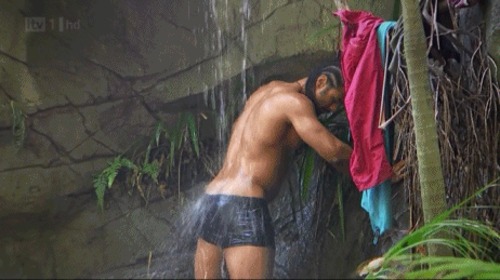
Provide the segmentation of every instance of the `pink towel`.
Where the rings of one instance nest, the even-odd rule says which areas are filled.
[[[341,67],[344,79],[345,99],[345,108],[349,123],[353,144],[353,152],[350,162],[350,170],[353,181],[360,192],[375,186],[390,178],[392,169],[387,159],[384,144],[383,131],[378,127],[383,81],[383,71],[380,52],[377,39],[377,28],[384,20],[364,11],[358,11],[340,10],[332,14],[339,17],[343,25],[340,55]]]

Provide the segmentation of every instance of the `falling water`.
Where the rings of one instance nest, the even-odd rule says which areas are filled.
[[[227,49],[225,48],[227,44],[223,31],[229,27],[228,10],[229,6],[227,0],[222,3],[215,0],[211,0],[209,10],[208,8],[209,15],[205,22],[207,26],[210,19],[215,25],[215,29],[213,33],[209,52],[215,54],[217,57],[214,67],[213,73],[216,87],[213,88],[211,99],[205,98],[211,101],[212,108],[217,109],[217,119],[216,123],[218,147],[220,150],[218,162],[222,162],[227,143],[229,128],[229,122],[233,120],[235,112],[234,108],[228,108],[245,102],[247,98],[246,70],[248,66],[247,63],[247,52],[248,40],[246,24],[250,18],[250,6],[248,0],[242,0],[239,12],[241,19],[241,35],[239,39],[241,41],[243,52],[241,63],[241,82],[242,84],[241,95],[228,92],[228,88],[231,88],[230,78],[224,75],[228,63],[234,63],[228,60],[226,55]],[[223,82],[228,82],[228,85],[223,85]]]
[[[224,87],[220,86],[218,88],[218,92],[214,89],[212,93],[212,98],[213,110],[217,107],[216,97],[218,97],[219,104],[218,109],[218,118],[216,123],[217,129],[217,137],[218,147],[220,151],[224,150],[226,146],[227,120],[225,109],[226,107]],[[212,52],[218,55],[215,65],[214,74],[215,85],[220,85],[224,80],[223,68],[224,66],[223,45],[222,28],[216,24],[211,43]],[[215,3],[216,0],[212,0],[210,3],[210,7],[209,11],[210,15],[210,19],[217,23],[219,17]],[[222,162],[223,158],[222,153],[219,153],[218,162]],[[227,8],[227,1],[226,6]]]
[[[215,58],[212,68],[213,72],[214,86],[206,85],[203,90],[204,103],[216,114],[217,144],[220,151],[216,159],[220,165],[222,162],[227,143],[228,131],[234,116],[240,110],[239,105],[244,103],[247,98],[248,39],[248,29],[251,13],[250,0],[241,0],[239,10],[240,34],[235,39],[241,46],[242,51],[240,73],[241,91],[237,92],[231,90],[231,81],[234,75],[228,76],[226,66],[230,63],[236,63],[232,59],[230,62],[227,53],[227,40],[232,40],[224,35],[230,24],[228,17],[228,1],[208,0],[209,6],[205,15],[205,26],[213,26],[202,29],[203,32],[210,32],[210,41],[205,46],[205,52]],[[317,269],[311,267],[315,260],[311,258],[317,250],[312,241],[316,238],[316,232],[309,230],[315,227],[315,207],[318,202],[313,198],[302,204],[303,209],[292,209],[288,206],[300,200],[298,192],[290,193],[281,197],[282,202],[271,205],[278,229],[276,254],[275,258],[276,262],[275,275],[279,277],[290,277],[295,273],[310,273],[307,275],[317,275]],[[190,196],[180,212],[180,219],[176,225],[178,240],[170,249],[175,259],[173,263],[185,263],[184,259],[191,261],[187,256],[193,253],[196,247],[196,234],[199,230],[199,220],[206,211],[200,192]],[[154,272],[153,277],[179,276],[169,270]],[[314,177],[308,192],[315,193],[318,187],[319,172]],[[306,268],[290,265],[294,263],[303,264]],[[302,256],[309,256],[305,261]],[[289,189],[297,190],[296,186]],[[293,237],[293,243],[288,242]],[[202,189],[192,188],[196,191]],[[293,225],[288,229],[289,224]]]
[[[247,35],[245,23],[250,19],[250,10],[249,1],[247,0],[242,0],[242,6],[240,11],[241,15],[241,39],[243,46],[243,54],[242,63],[241,80],[243,85],[242,89],[243,97],[243,102],[245,102],[247,98],[246,87],[246,79],[247,59],[247,55],[248,37]]]

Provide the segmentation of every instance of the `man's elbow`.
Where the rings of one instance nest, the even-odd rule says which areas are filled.
[[[349,175],[350,177],[349,162],[350,162],[349,159],[347,159],[333,158],[328,161],[330,165],[336,169],[338,171],[346,175]]]

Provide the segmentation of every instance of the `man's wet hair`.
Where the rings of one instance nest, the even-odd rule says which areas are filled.
[[[318,110],[316,102],[315,94],[315,85],[317,80],[320,75],[324,74],[327,78],[327,85],[331,88],[336,88],[343,87],[343,80],[340,68],[336,65],[330,65],[326,65],[318,67],[311,71],[307,79],[305,87],[305,94],[313,103],[315,107],[316,113],[318,113]]]

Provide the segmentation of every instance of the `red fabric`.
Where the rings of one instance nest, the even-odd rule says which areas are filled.
[[[376,29],[384,20],[364,11],[358,11],[340,10],[332,14],[339,17],[343,24],[342,39],[340,54],[341,68],[344,80],[345,100],[345,108],[349,123],[353,142],[353,152],[350,162],[350,170],[352,178],[358,190],[362,191],[375,186],[390,178],[392,169],[387,159],[384,144],[383,131],[378,128],[379,116],[383,82],[383,71],[380,51],[378,45]]]

